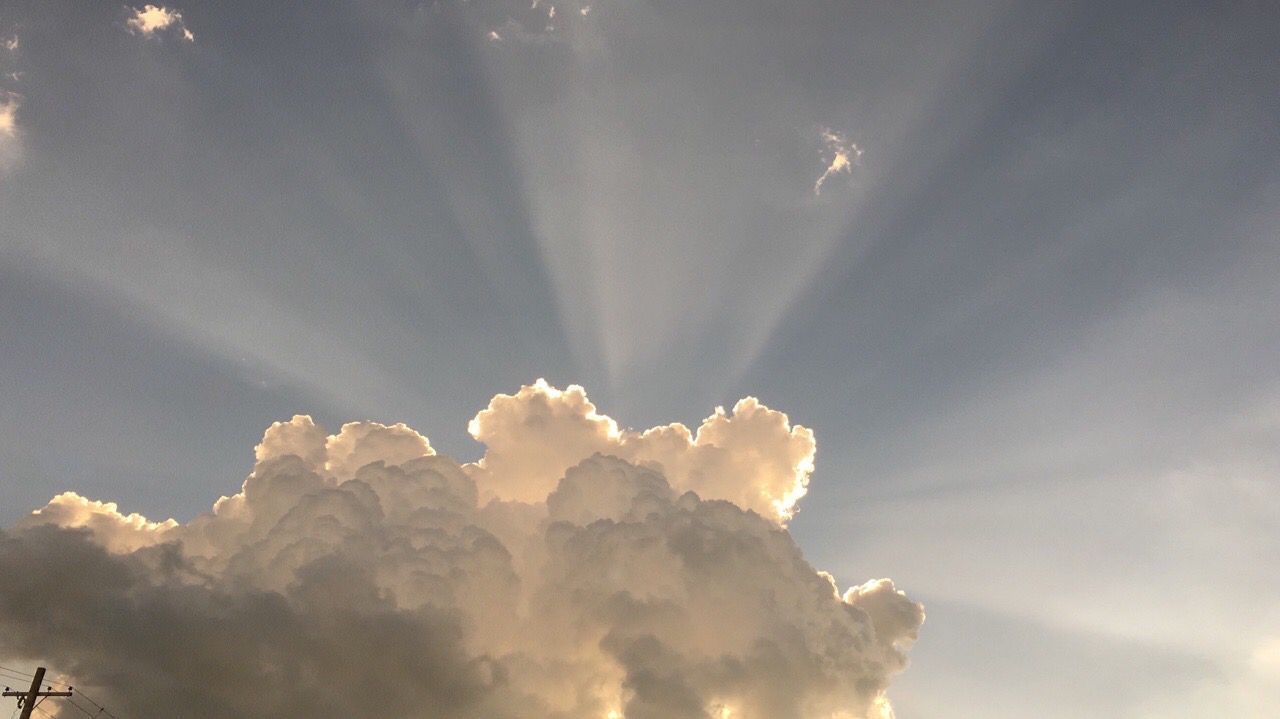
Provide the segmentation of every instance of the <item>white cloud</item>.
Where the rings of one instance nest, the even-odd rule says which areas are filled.
[[[137,513],[126,515],[119,513],[116,503],[90,500],[82,497],[73,492],[66,492],[56,496],[44,507],[34,512],[30,521],[39,524],[51,524],[68,527],[81,527],[89,529],[102,546],[112,552],[131,552],[165,539],[179,525],[172,518],[163,522],[152,522]]]
[[[780,523],[790,518],[800,498],[804,496],[812,470],[816,445],[812,431],[800,425],[792,426],[785,414],[770,409],[751,397],[739,401],[730,414],[719,408],[702,422],[695,433],[679,422],[642,431],[620,430],[615,420],[598,413],[580,385],[561,391],[540,380],[512,395],[499,395],[468,425],[472,436],[489,447],[481,461],[469,467],[483,495],[504,500],[536,501],[550,493],[566,469],[597,453],[614,455],[661,471],[676,490],[694,490],[705,498],[725,499]]]
[[[820,195],[824,184],[837,175],[851,175],[854,165],[864,152],[857,144],[850,141],[841,134],[828,128],[823,128],[821,132],[821,138],[825,149],[824,160],[827,164],[826,168],[816,181],[814,187],[814,195]]]
[[[131,32],[148,37],[155,36],[158,32],[172,28],[180,32],[185,41],[194,41],[194,34],[186,27],[180,11],[160,6],[147,4],[143,9],[130,8],[132,16],[125,21]]]
[[[271,425],[256,450],[256,464],[240,491],[185,525],[120,514],[116,506],[64,493],[0,538],[0,630],[6,638],[0,659],[44,659],[100,693],[120,715],[429,717],[666,718],[891,717],[885,692],[923,620],[922,610],[887,580],[873,580],[840,595],[831,576],[812,569],[780,522],[786,517],[777,501],[812,471],[813,435],[750,398],[709,417],[694,434],[678,423],[635,433],[597,412],[579,386],[561,390],[540,382],[497,397],[471,422],[471,432],[488,446],[482,462],[466,466],[434,453],[427,439],[403,425],[356,422],[330,436],[305,415]]]

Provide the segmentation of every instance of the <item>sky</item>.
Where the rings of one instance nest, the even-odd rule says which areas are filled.
[[[716,0],[450,0],[314,3],[175,0],[169,5],[14,0],[0,9],[0,527],[13,525],[63,491],[119,504],[120,511],[186,523],[241,486],[266,427],[304,413],[335,432],[346,420],[407,424],[463,464],[488,457],[467,423],[494,398],[544,378],[553,387],[583,386],[597,408],[627,429],[700,421],[750,395],[815,434],[815,470],[788,528],[806,560],[845,587],[888,576],[928,613],[890,694],[898,719],[1034,717],[1269,717],[1280,713],[1280,87],[1280,11],[1273,3],[903,2]]]

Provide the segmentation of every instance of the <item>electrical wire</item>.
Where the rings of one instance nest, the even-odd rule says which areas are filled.
[[[93,713],[76,703],[72,697],[66,697],[65,701],[87,716],[92,718],[98,715]]]
[[[120,719],[104,706],[87,695],[83,691],[75,690],[78,696],[91,704],[99,710],[99,714],[104,714],[112,719]]]
[[[19,670],[8,667],[0,666],[0,671],[9,673],[16,676],[11,678],[21,678],[29,681],[35,675],[28,672],[23,672]],[[49,685],[60,686],[65,688],[72,686],[68,682],[52,680],[47,673],[44,682]],[[64,679],[69,678],[64,675],[59,674],[58,676]]]
[[[95,714],[72,702],[72,704],[89,716],[96,717],[103,715],[112,719],[120,719],[104,706],[79,690],[75,690],[76,695],[93,705],[99,711]],[[27,680],[34,678],[34,674],[27,673],[7,667],[0,666],[0,670],[15,675],[11,678]],[[65,689],[72,689],[72,684],[50,680],[46,680],[44,684],[61,686]]]
[[[0,667],[0,676],[15,680],[28,681],[35,675],[27,674],[3,667]]]

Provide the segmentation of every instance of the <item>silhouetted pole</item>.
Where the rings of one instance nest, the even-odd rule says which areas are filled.
[[[24,692],[18,691],[3,691],[3,697],[17,697],[22,710],[21,719],[29,719],[35,707],[36,700],[39,698],[55,696],[68,697],[72,695],[71,691],[60,692],[48,691],[41,691],[40,686],[46,672],[46,667],[37,667],[32,683],[28,691]]]

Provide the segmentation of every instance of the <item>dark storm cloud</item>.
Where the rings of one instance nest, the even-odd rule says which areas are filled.
[[[483,658],[471,658],[461,649],[462,628],[454,617],[430,608],[402,611],[380,596],[366,568],[339,558],[313,563],[284,594],[205,584],[174,544],[123,556],[109,554],[85,532],[47,526],[0,535],[0,570],[13,579],[0,594],[0,619],[5,629],[7,655],[39,657],[75,677],[76,684],[102,688],[117,712],[138,716],[228,717],[233,716],[414,716],[431,717],[514,716],[486,705],[500,682]]]

